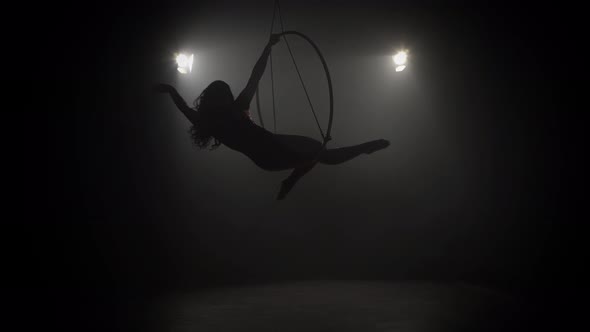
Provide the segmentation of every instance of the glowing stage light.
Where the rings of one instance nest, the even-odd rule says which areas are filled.
[[[398,53],[393,56],[393,60],[396,65],[404,65],[407,61],[407,52],[405,51],[399,51]]]
[[[407,63],[408,55],[407,51],[399,51],[398,53],[393,56],[393,61],[396,67],[396,69],[395,67],[396,72],[400,72],[404,70],[406,67]]]
[[[184,54],[178,54],[176,58],[177,65],[178,65],[177,69],[180,73],[185,74],[190,73],[192,70],[194,55],[192,54],[188,56]]]

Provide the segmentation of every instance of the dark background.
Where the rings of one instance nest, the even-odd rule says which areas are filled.
[[[429,280],[439,282],[461,281],[524,296],[531,304],[556,315],[574,297],[581,252],[571,236],[580,221],[569,206],[580,204],[569,167],[578,127],[572,101],[557,90],[572,82],[566,78],[572,59],[565,56],[577,38],[574,21],[567,19],[576,9],[549,5],[438,5],[403,2],[281,2],[286,27],[309,34],[324,52],[334,80],[336,104],[333,145],[342,146],[382,137],[393,142],[387,150],[337,166],[318,166],[300,182],[285,202],[273,200],[285,173],[268,173],[256,168],[248,159],[224,147],[214,152],[198,151],[189,141],[188,124],[166,96],[154,94],[150,88],[159,81],[173,84],[190,103],[213,78],[226,80],[238,94],[268,37],[273,1],[235,2],[193,2],[189,4],[137,3],[65,4],[48,8],[38,7],[32,24],[39,27],[35,45],[43,74],[16,81],[29,86],[20,98],[33,107],[34,128],[22,130],[20,136],[29,147],[17,150],[32,181],[17,181],[15,192],[26,201],[8,222],[25,235],[6,242],[9,266],[14,273],[13,290],[37,290],[62,299],[70,309],[80,299],[146,297],[166,291],[185,291],[223,285],[262,283],[283,280]],[[317,136],[295,76],[282,49],[275,58],[280,131]],[[326,104],[321,68],[303,43],[292,42],[318,105]],[[192,78],[180,77],[174,67],[173,54],[180,49],[195,50],[197,58]],[[411,50],[411,64],[405,72],[394,74],[390,56],[401,45]],[[267,126],[271,122],[267,75],[262,82]]]

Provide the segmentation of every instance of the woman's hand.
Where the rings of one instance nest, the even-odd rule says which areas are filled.
[[[154,88],[154,91],[160,93],[172,93],[175,89],[174,87],[168,84],[167,84],[159,83],[161,84],[157,84]]]
[[[280,34],[271,34],[268,44],[269,46],[273,46],[279,42],[281,37]]]

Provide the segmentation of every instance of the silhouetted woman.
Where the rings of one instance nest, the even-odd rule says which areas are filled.
[[[274,134],[254,123],[249,116],[249,105],[256,91],[259,81],[263,75],[272,46],[279,41],[278,35],[272,35],[261,56],[254,67],[250,78],[244,90],[235,99],[228,84],[222,81],[214,81],[206,88],[194,102],[195,109],[190,108],[174,88],[166,84],[159,84],[156,88],[158,92],[169,93],[176,105],[192,123],[191,134],[195,144],[201,148],[215,148],[222,144],[247,156],[257,165],[263,169],[271,171],[294,169],[291,175],[283,182],[277,199],[283,199],[297,180],[311,168],[322,146],[321,142],[305,136]],[[331,165],[339,164],[352,159],[362,154],[368,154],[387,147],[390,143],[386,140],[380,139],[353,146],[325,150],[319,156],[318,162]]]

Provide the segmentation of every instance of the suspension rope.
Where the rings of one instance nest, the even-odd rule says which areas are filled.
[[[265,128],[265,127],[261,112],[260,99],[259,92],[259,88],[257,85],[256,94],[255,92],[256,98],[256,103],[258,114],[259,119],[262,127]]]
[[[333,119],[333,97],[331,80],[328,68],[324,58],[319,49],[312,40],[308,37],[296,31],[285,31],[280,6],[279,1],[275,0],[269,38],[272,36],[275,24],[276,14],[278,10],[278,13],[281,32],[277,34],[284,39],[294,66],[307,99],[318,128],[323,139],[322,151],[324,149],[327,142],[331,140],[331,135],[330,137]],[[325,134],[319,121],[310,97],[297,64],[293,53],[287,38],[288,34],[294,34],[299,36],[306,40],[313,47],[320,58],[327,76],[330,101],[330,111],[327,132]],[[273,59],[271,50],[269,57],[270,57],[270,67],[271,89],[273,113],[274,132],[277,133],[277,116],[275,99]],[[262,127],[265,128],[262,116],[260,104],[259,90],[257,86],[256,95],[256,100],[260,122]]]
[[[270,58],[271,82],[272,99],[273,107],[273,114],[274,130],[276,134],[276,115],[275,106],[274,85],[272,59],[272,48],[269,56]],[[261,110],[260,102],[259,87],[259,83],[255,92],[256,98],[256,103],[257,111],[261,126],[265,129],[265,127]],[[272,34],[274,29],[274,25],[276,15],[277,7],[277,0],[275,0],[273,11],[273,15],[270,28],[269,39]]]
[[[272,48],[271,48],[269,56],[270,64],[270,70],[271,86],[272,98],[273,120],[274,132],[276,135],[277,131],[277,119],[275,101],[275,93],[274,82],[273,61],[272,52]],[[270,31],[269,36],[269,40],[271,36],[272,36],[274,28],[275,23],[275,19],[278,6],[278,0],[275,0],[273,11],[273,16],[272,18]]]
[[[278,6],[278,0],[275,0],[273,10],[273,15],[271,23],[270,34],[271,35],[272,35],[274,28],[274,24],[277,10]]]
[[[309,95],[301,75],[300,71],[296,62],[292,51],[288,42],[287,37],[284,33],[285,33],[282,16],[278,0],[276,0],[274,5],[278,8],[279,18],[281,29],[281,33],[285,42],[291,58],[300,81],[308,101],[311,110],[319,130],[322,138],[326,138],[323,131],[318,119]]]
[[[273,119],[274,132],[276,135],[277,130],[276,111],[275,103],[274,84],[273,62],[272,57],[272,52],[271,50],[270,59],[270,71],[271,83],[272,99]]]

